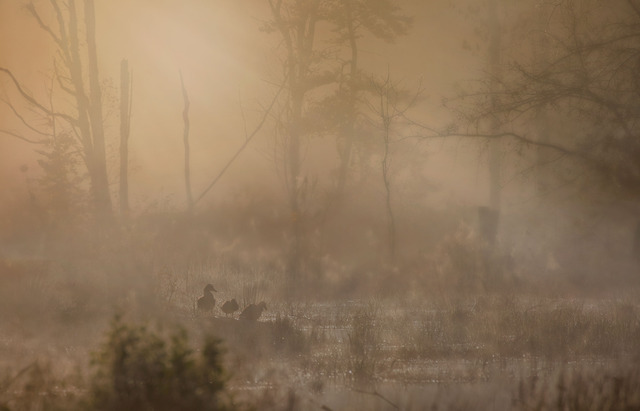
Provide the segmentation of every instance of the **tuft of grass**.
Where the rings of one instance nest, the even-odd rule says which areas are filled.
[[[374,378],[380,359],[380,355],[382,348],[380,337],[380,330],[376,323],[376,310],[371,307],[367,308],[360,308],[353,313],[348,334],[348,353],[347,362],[351,377],[358,383],[364,383],[370,381]]]
[[[295,327],[294,322],[289,317],[285,316],[282,317],[278,314],[273,324],[272,332],[274,345],[277,350],[292,353],[299,353],[308,352],[310,347],[307,338],[301,330]]]

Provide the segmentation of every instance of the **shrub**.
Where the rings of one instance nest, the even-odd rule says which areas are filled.
[[[144,326],[131,326],[123,323],[118,315],[113,322],[107,340],[98,352],[94,354],[92,365],[95,369],[91,385],[90,408],[101,410],[118,410],[125,409],[148,410],[226,410],[232,408],[232,404],[225,392],[226,375],[221,363],[221,352],[218,339],[207,337],[198,357],[189,346],[187,332],[181,328],[167,339],[151,331]]]

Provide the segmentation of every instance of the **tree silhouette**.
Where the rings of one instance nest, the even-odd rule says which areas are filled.
[[[27,4],[26,9],[55,45],[57,53],[54,63],[54,78],[57,86],[52,92],[60,101],[73,100],[73,106],[67,111],[58,111],[48,108],[29,93],[13,72],[6,68],[0,67],[0,72],[7,76],[30,109],[42,116],[51,117],[53,122],[58,122],[67,129],[69,134],[76,137],[82,149],[82,158],[88,172],[94,214],[98,221],[107,222],[113,220],[113,213],[107,173],[105,139],[103,119],[102,93],[99,79],[97,49],[95,30],[96,23],[95,18],[94,0],[84,0],[82,7],[78,6],[75,0],[64,2],[57,0],[49,0],[50,11],[55,22],[49,25],[33,2]],[[19,110],[11,104],[14,113],[30,128],[34,128],[27,118],[19,114]],[[63,107],[62,103],[57,107]]]

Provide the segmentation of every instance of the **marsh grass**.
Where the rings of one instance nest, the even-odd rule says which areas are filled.
[[[371,306],[359,308],[352,314],[349,331],[347,335],[348,349],[344,351],[348,354],[345,359],[346,364],[348,364],[348,375],[358,384],[366,383],[372,380],[376,374],[380,361],[380,357],[382,349],[382,343],[380,337],[381,328],[376,324],[377,310],[375,307]]]
[[[629,410],[640,409],[640,370],[636,367],[631,367],[627,365],[620,365],[616,367],[595,366],[587,368],[583,366],[577,369],[561,369],[546,378],[532,377],[520,379],[514,398],[514,404],[517,409],[551,410]]]
[[[167,265],[146,271],[143,279],[109,285],[109,275],[120,280],[128,278],[115,265],[99,268],[85,264],[86,271],[57,264],[47,268],[23,268],[28,272],[5,283],[0,291],[0,404],[9,410],[72,409],[114,409],[120,403],[143,408],[160,403],[186,408],[215,403],[214,393],[231,396],[258,409],[473,409],[478,404],[501,404],[497,409],[572,409],[567,404],[613,404],[611,409],[633,408],[639,375],[619,364],[640,365],[640,308],[633,298],[624,300],[551,298],[512,289],[474,292],[474,287],[443,293],[440,297],[398,298],[397,296],[374,300],[282,301],[280,290],[286,288],[283,273],[269,272],[239,262],[208,260],[182,267],[182,270]],[[117,307],[129,313],[132,319],[159,317],[179,323],[188,334],[203,342],[209,333],[218,336],[227,352],[214,355],[216,364],[230,371],[221,375],[218,391],[205,384],[203,353],[208,343],[199,346],[171,328],[165,331],[128,324],[108,325],[108,317]],[[217,301],[243,296],[248,300],[265,299],[270,309],[255,324],[220,317],[219,311],[208,319],[192,316],[193,304],[205,283],[213,282],[219,290]],[[481,252],[469,252],[469,263],[482,273],[492,264],[470,263],[485,258]],[[82,372],[60,371],[60,361],[73,361]],[[112,384],[116,375],[124,376],[124,388],[116,390]],[[87,351],[102,352],[89,367]],[[128,351],[128,360],[117,361],[114,353]],[[99,345],[99,336],[107,330],[107,342]],[[161,386],[166,394],[154,393],[152,386]],[[37,361],[37,365],[21,373],[24,367]],[[90,379],[84,383],[76,376],[83,374]],[[129,393],[118,399],[115,392]]]
[[[62,376],[55,372],[50,362],[37,360],[14,372],[7,370],[0,378],[0,410],[65,410],[80,409],[80,400],[83,393],[77,388],[82,380],[78,371],[66,376]]]

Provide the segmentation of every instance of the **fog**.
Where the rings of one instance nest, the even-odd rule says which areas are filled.
[[[272,0],[0,1],[0,409],[244,409],[303,410],[456,408],[461,409],[564,409],[564,404],[615,409],[640,408],[638,367],[640,226],[637,56],[639,7],[635,2],[567,1]],[[120,67],[126,59],[130,81],[128,88]]]

